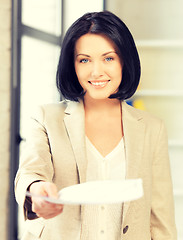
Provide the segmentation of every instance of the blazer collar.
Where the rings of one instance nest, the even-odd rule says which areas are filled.
[[[124,134],[125,148],[127,164],[126,174],[126,178],[134,178],[138,177],[138,169],[140,165],[139,162],[140,161],[143,150],[143,145],[145,130],[145,125],[143,119],[143,118],[140,112],[128,105],[124,102],[122,102],[122,114],[123,128]]]
[[[142,116],[139,111],[137,111],[133,108],[122,101],[122,116],[124,136],[125,146],[126,157],[127,161],[126,178],[134,178],[138,177],[139,160],[140,161],[143,148],[143,143],[144,137],[145,127]],[[64,120],[70,139],[76,159],[79,164],[85,165],[84,162],[86,162],[85,145],[85,136],[84,132],[85,132],[84,110],[83,101],[77,102],[67,101],[67,106],[65,110],[65,116]],[[79,167],[84,170],[83,167]]]
[[[67,107],[65,110],[65,116],[64,120],[65,124],[71,143],[76,161],[76,162],[78,169],[80,183],[82,183],[86,181],[87,160],[86,155],[85,136],[84,132],[85,132],[84,109],[83,103],[82,101],[78,102],[66,101],[67,103]]]
[[[145,130],[145,126],[141,112],[128,105],[124,102],[122,102],[122,116],[123,122],[124,140],[125,144],[126,162],[126,179],[132,179],[139,178],[139,168],[142,167],[141,164],[142,155],[143,151],[144,141]],[[128,210],[130,203],[131,202],[126,202],[125,204],[124,202],[123,213],[123,220]]]
[[[126,159],[126,179],[134,179],[139,177],[139,169],[141,165],[141,161],[143,149],[144,142],[145,126],[141,113],[135,109],[124,102],[122,102],[122,116],[124,136],[125,147]],[[83,102],[75,102],[67,101],[67,107],[65,110],[65,116],[64,120],[65,124],[71,143],[75,157],[79,175],[80,183],[82,183],[86,181],[87,160],[86,155],[85,136],[84,131],[85,133],[84,109]],[[123,209],[123,218],[124,218],[129,208],[130,202],[125,202]]]

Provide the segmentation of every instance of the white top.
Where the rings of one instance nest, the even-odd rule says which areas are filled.
[[[87,181],[108,180],[125,180],[125,157],[124,144],[123,137],[117,146],[107,156],[103,157],[86,136],[86,148],[88,164],[87,169]],[[89,205],[84,207],[87,208],[87,212],[90,213],[92,212],[91,217],[87,216],[88,222],[87,222],[89,234],[89,240],[104,240],[102,239],[109,240],[119,240],[121,235],[122,208],[122,204],[97,205]],[[90,229],[95,229],[95,231],[90,232]],[[94,226],[92,228],[88,227],[92,225]]]

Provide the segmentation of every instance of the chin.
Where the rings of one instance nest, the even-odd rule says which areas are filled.
[[[108,97],[112,94],[100,93],[95,93],[97,92],[93,93],[87,93],[89,94],[86,93],[85,97],[93,99],[95,99],[98,100],[96,99],[100,100],[110,98]]]

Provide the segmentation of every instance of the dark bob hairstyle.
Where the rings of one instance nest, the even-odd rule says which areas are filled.
[[[118,92],[108,97],[123,100],[130,98],[135,92],[138,86],[140,78],[140,62],[137,50],[132,36],[126,25],[124,24],[122,20],[112,13],[108,11],[104,11],[102,12],[94,12],[85,14],[73,23],[66,33],[63,42],[56,77],[57,87],[62,96],[67,99],[75,101],[78,101],[79,98],[83,98],[85,93],[83,89],[79,83],[75,70],[74,63],[74,53],[76,41],[83,35],[88,33],[95,34],[102,34],[104,35],[113,41],[118,50],[118,53],[123,63],[123,69],[122,80]]]

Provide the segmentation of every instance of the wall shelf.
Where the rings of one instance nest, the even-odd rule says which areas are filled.
[[[183,140],[175,140],[171,139],[168,141],[169,147],[178,147],[183,148]]]
[[[183,97],[183,91],[181,90],[151,90],[147,89],[149,90],[138,90],[135,94],[135,96],[146,97]]]
[[[183,40],[160,40],[156,39],[158,40],[137,40],[136,43],[137,47],[140,48],[183,48]]]
[[[173,191],[174,197],[183,197],[183,190],[181,189],[174,189]]]

